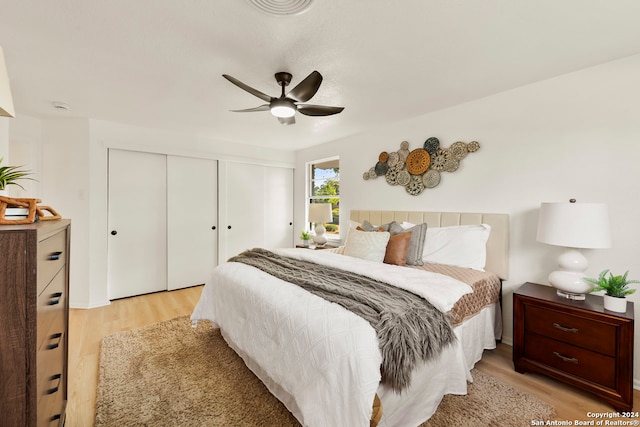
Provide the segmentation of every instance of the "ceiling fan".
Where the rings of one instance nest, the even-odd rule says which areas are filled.
[[[261,99],[268,103],[254,108],[239,110],[230,110],[234,112],[246,112],[269,111],[278,119],[281,124],[295,124],[295,111],[308,116],[327,116],[340,113],[345,107],[337,107],[306,104],[302,104],[314,96],[322,83],[322,75],[317,71],[313,71],[309,75],[290,91],[285,95],[285,87],[289,85],[292,78],[292,74],[285,72],[279,72],[274,75],[277,82],[281,87],[281,95],[277,98],[268,95],[247,85],[231,76],[223,73],[223,77],[235,85]]]

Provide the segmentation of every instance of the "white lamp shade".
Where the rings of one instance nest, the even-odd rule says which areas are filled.
[[[537,235],[537,240],[547,244],[572,248],[611,248],[611,239],[608,209],[607,205],[600,203],[588,203],[560,202],[558,203],[542,203],[540,208]]]
[[[332,214],[332,205],[329,203],[310,203],[309,206],[309,222],[321,224],[333,221]]]
[[[8,75],[4,58],[2,47],[0,47],[0,116],[9,117],[15,117],[15,112],[13,104]]]

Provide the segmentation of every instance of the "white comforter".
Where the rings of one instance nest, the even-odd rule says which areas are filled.
[[[276,396],[287,395],[294,398],[283,402],[304,426],[340,426],[369,426],[374,396],[379,386],[381,357],[375,332],[368,322],[338,305],[326,301],[294,285],[273,277],[248,265],[237,263],[226,263],[216,268],[211,279],[207,283],[192,316],[193,320],[209,320],[221,328],[225,336],[242,356],[250,359],[249,365]],[[424,297],[441,310],[448,311],[462,295],[471,292],[470,286],[449,277],[429,272],[367,261],[324,251],[284,249],[275,251],[280,254],[346,269],[378,279],[412,291]],[[460,357],[459,366],[451,367],[464,378],[468,370]]]

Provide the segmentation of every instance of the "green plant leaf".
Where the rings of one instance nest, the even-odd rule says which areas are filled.
[[[4,190],[9,185],[16,185],[24,190],[24,187],[15,181],[22,180],[35,180],[29,177],[32,171],[26,170],[22,170],[20,166],[0,166],[0,190]],[[3,160],[0,156],[0,165]]]
[[[640,281],[627,279],[629,271],[628,270],[622,275],[615,275],[607,269],[602,271],[597,279],[591,278],[583,278],[584,281],[594,285],[594,288],[589,292],[594,292],[605,291],[607,295],[620,298],[623,298],[627,295],[634,293],[636,289],[629,288],[629,284],[640,283]],[[607,272],[610,275],[607,277]]]

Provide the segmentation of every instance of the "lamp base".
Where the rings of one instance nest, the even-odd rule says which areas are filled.
[[[557,295],[564,298],[571,300],[576,300],[581,301],[586,299],[586,298],[585,294],[579,293],[575,293],[563,291],[558,289],[557,291]]]
[[[553,272],[549,275],[549,283],[557,289],[557,295],[572,300],[585,300],[585,294],[589,292],[594,286],[584,281],[584,275],[589,263],[584,256],[579,250],[572,248],[566,248],[558,259],[558,265],[560,269]]]
[[[324,234],[326,231],[325,227],[321,224],[318,224],[315,229],[315,235],[313,236],[313,240],[316,246],[322,247],[323,246],[327,243],[328,239],[327,238]]]

